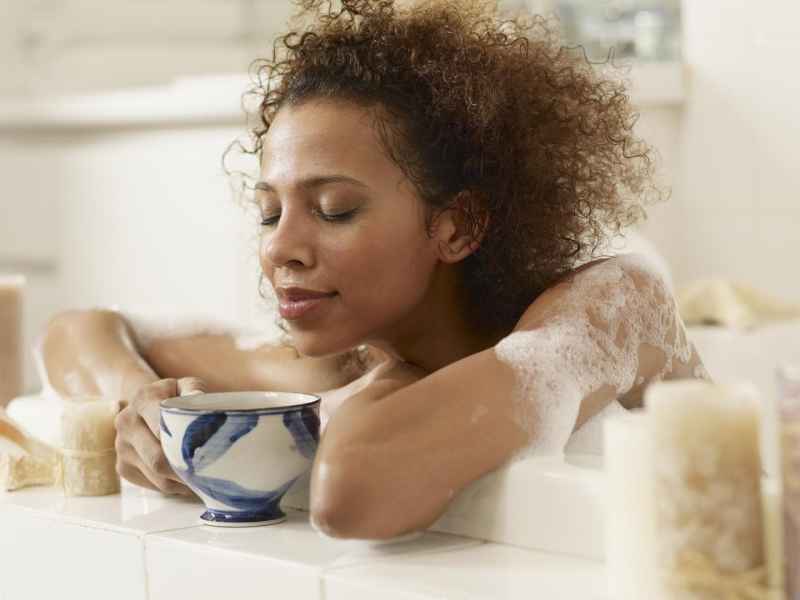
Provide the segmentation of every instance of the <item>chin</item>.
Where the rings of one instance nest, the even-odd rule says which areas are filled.
[[[348,342],[311,332],[304,332],[290,331],[293,346],[301,354],[305,356],[318,358],[330,355],[340,354],[353,348],[361,343],[360,341],[350,341]]]

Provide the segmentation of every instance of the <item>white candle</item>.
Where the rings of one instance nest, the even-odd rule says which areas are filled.
[[[62,416],[62,483],[65,494],[71,496],[97,496],[115,493],[120,490],[120,480],[116,470],[115,435],[114,419],[119,409],[119,403],[115,401],[106,401],[88,398],[73,398],[65,404]]]
[[[646,423],[646,415],[639,411],[628,414],[614,415],[604,420],[604,465],[606,477],[606,519],[605,523],[606,565],[610,597],[620,600],[641,600],[645,598],[656,598],[658,586],[655,556],[655,511],[653,489],[653,464],[649,433]]]
[[[8,402],[22,393],[23,389],[22,344],[22,323],[23,295],[25,284],[25,278],[21,276],[0,276],[0,407],[6,406]]]
[[[800,368],[785,366],[778,370],[778,392],[777,413],[779,425],[779,441],[781,462],[781,479],[783,495],[782,512],[782,526],[785,563],[784,579],[787,598],[794,600],[800,597]]]
[[[762,498],[764,513],[765,544],[767,568],[767,582],[775,598],[781,598],[780,592],[784,587],[784,565],[783,538],[783,519],[781,486],[778,478],[766,478],[762,478]]]
[[[696,380],[683,380],[653,384],[646,390],[645,401],[653,451],[656,534],[655,556],[664,571],[662,580],[670,597],[681,597],[685,594],[711,593],[711,597],[748,597],[767,598],[767,573],[764,543],[764,514],[761,492],[762,467],[759,443],[760,409],[757,391],[750,384],[725,385]]]

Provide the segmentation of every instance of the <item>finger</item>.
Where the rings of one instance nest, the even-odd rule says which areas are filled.
[[[125,478],[132,482],[161,492],[166,494],[193,495],[192,491],[176,476],[170,471],[175,479],[166,476],[162,473],[150,467],[147,461],[142,460],[135,448],[128,446],[118,456],[118,470],[121,475],[125,472]]]
[[[147,465],[149,469],[160,476],[177,482],[181,481],[169,464],[165,457],[159,440],[155,438],[140,415],[130,408],[120,412],[115,419],[115,426],[117,430],[117,435],[115,441],[115,447],[118,455],[122,460],[130,462],[134,459]]]
[[[173,379],[164,379],[149,385],[142,389],[136,397],[134,401],[134,405],[139,415],[156,438],[160,440],[160,401],[169,398],[178,396],[178,389],[177,380]]]
[[[206,384],[203,380],[195,377],[185,377],[187,378],[182,378],[177,382],[178,388],[178,394],[181,396],[204,393],[207,391]]]
[[[131,440],[131,444],[139,460],[144,465],[147,475],[151,473],[161,478],[168,479],[178,482],[183,482],[169,464],[160,443],[145,426],[141,425],[140,426]]]
[[[138,468],[127,462],[118,461],[116,471],[121,478],[140,487],[156,491],[161,491],[141,473]]]

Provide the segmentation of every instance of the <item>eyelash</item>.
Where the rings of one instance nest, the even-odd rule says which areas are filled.
[[[345,222],[351,220],[357,211],[356,209],[347,212],[334,215],[327,215],[321,212],[316,212],[324,221],[331,222]],[[270,227],[276,225],[280,217],[276,217],[262,218],[261,223],[261,227]]]

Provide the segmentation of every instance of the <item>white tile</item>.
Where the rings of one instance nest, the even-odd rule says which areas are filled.
[[[121,493],[96,497],[67,497],[56,487],[33,487],[5,493],[0,492],[0,512],[11,513],[25,513],[62,523],[132,534],[140,536],[150,532],[170,530],[196,526],[204,509],[202,503],[198,500],[170,497],[123,482]]]
[[[318,597],[321,575],[327,569],[360,565],[401,556],[420,556],[480,545],[478,541],[429,531],[416,539],[383,544],[354,540],[337,540],[317,533],[308,523],[308,513],[286,509],[288,521],[272,526],[249,528],[219,528],[204,526],[178,531],[147,535],[145,540],[150,598],[154,600],[182,595],[199,600],[203,598],[218,598],[220,593],[232,595],[237,591],[250,595],[256,590],[261,589],[299,599]],[[215,579],[197,576],[213,570]]]
[[[595,559],[602,559],[604,547],[603,512],[604,481],[602,468],[566,461],[559,457],[534,457],[513,461],[473,482],[455,497],[443,515],[431,526],[431,530],[548,552],[555,552]]]
[[[141,539],[137,535],[92,528],[65,522],[6,504],[0,504],[0,557],[3,591],[8,600],[39,600],[53,598],[114,598],[120,600],[146,600],[145,575]]]
[[[282,597],[300,600],[321,600],[320,580],[314,571],[300,565],[200,544],[147,536],[145,540],[148,590],[148,599],[153,600],[174,600],[178,598],[191,598],[195,600],[218,600],[222,598],[232,598]]]
[[[377,597],[376,591],[390,590],[391,595],[378,597],[395,599],[426,598],[446,598],[450,600],[529,600],[533,598],[568,600],[608,600],[605,570],[602,563],[584,559],[548,554],[490,543],[470,548],[442,553],[398,556],[364,565],[327,571],[324,576],[326,600],[359,600]]]

